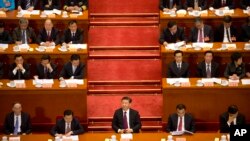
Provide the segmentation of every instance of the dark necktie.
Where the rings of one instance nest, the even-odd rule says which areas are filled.
[[[226,0],[222,0],[222,7],[225,7],[226,5]]]
[[[26,9],[30,8],[31,4],[30,0],[27,0],[26,3]]]
[[[51,41],[51,32],[49,30],[47,33],[47,41]]]
[[[48,71],[46,67],[44,69],[44,79],[47,79],[47,75]]]
[[[18,133],[19,123],[18,116],[16,116],[16,121],[14,127],[15,125],[14,130],[14,135],[17,135]]]
[[[127,129],[128,128],[127,117],[126,113],[128,112],[124,112],[123,115],[123,129]]]
[[[226,28],[226,32],[227,36],[229,42],[231,42],[231,39],[229,35],[229,28]]]
[[[68,123],[66,123],[66,127],[65,134],[69,133],[71,131],[70,124]]]
[[[210,65],[207,65],[206,74],[207,74],[207,78],[211,78],[211,74]]]
[[[22,79],[21,78],[21,70],[17,70],[18,80]]]
[[[22,44],[25,44],[26,43],[25,34],[25,30],[22,30]]]
[[[173,7],[173,0],[169,0],[169,9],[172,9]]]

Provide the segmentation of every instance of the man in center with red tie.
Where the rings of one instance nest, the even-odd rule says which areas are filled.
[[[171,114],[168,119],[167,128],[166,130],[169,132],[178,131],[188,131],[194,133],[195,131],[195,124],[194,119],[191,114],[186,113],[186,106],[183,104],[178,104],[176,107],[176,113]]]
[[[132,99],[129,97],[123,97],[121,100],[121,108],[117,109],[114,114],[112,122],[112,127],[115,132],[120,133],[137,133],[140,131],[141,127],[141,122],[139,112],[135,110],[130,108],[131,107]]]

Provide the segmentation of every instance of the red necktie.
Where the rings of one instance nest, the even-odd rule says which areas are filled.
[[[226,1],[224,0],[222,0],[222,7],[225,7],[226,3]]]
[[[202,31],[202,29],[199,29],[199,35],[198,39],[199,37],[198,42],[203,42]]]
[[[182,123],[182,117],[180,117],[180,119],[178,127],[178,131],[182,131],[182,125],[183,121]]]

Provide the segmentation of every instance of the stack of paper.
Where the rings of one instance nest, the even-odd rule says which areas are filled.
[[[202,43],[196,42],[198,43],[194,43],[191,45],[195,48],[198,48],[196,47],[201,48],[213,48],[213,43],[204,43],[200,42]]]
[[[40,10],[34,10],[30,11],[26,10],[22,10],[19,12],[23,15],[40,15]]]
[[[87,49],[87,44],[70,44],[69,47],[70,48],[83,49]]]
[[[79,139],[78,135],[74,135],[67,137],[65,136],[64,135],[60,141],[63,141],[66,140],[64,141],[68,140],[66,141],[70,140],[75,141],[79,141]]]
[[[176,83],[189,83],[189,81],[190,83],[189,78],[166,78],[167,83],[171,85],[172,85]]]
[[[133,136],[130,132],[129,134],[121,134],[121,139],[126,139],[133,140]]]
[[[241,80],[242,84],[243,85],[250,85],[250,79],[243,79]]]
[[[8,48],[8,44],[0,44],[0,50],[4,50]]]
[[[54,84],[54,80],[52,79],[35,79],[37,80],[33,80],[33,85],[40,84]]]
[[[52,10],[44,10],[44,12],[47,16],[48,15],[54,14],[61,15],[62,11],[61,13],[61,10],[54,9]]]
[[[67,79],[69,80],[65,80],[65,81],[67,85],[70,84],[74,84],[83,85],[84,84],[84,80],[82,79]]]

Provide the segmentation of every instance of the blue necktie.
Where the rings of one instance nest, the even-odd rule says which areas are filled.
[[[170,0],[169,7],[169,9],[172,9],[173,7],[173,0]]]
[[[18,117],[16,117],[16,119],[14,131],[14,135],[17,135],[18,134],[19,122]]]
[[[30,8],[31,4],[30,0],[27,0],[26,7],[26,9]]]

